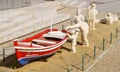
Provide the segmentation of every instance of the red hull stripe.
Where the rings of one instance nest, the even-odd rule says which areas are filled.
[[[52,54],[56,52],[59,48],[58,48],[52,52],[45,54],[44,54],[37,56],[32,56],[24,57],[17,59],[20,61],[22,59],[29,58],[33,58],[34,60],[34,57],[38,57],[38,58],[43,56],[47,56]],[[34,54],[35,54],[35,53],[34,52]],[[37,54],[38,54],[38,53],[37,52]]]

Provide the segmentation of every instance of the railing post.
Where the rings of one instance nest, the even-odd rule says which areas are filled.
[[[112,42],[112,33],[110,33],[110,45]]]
[[[70,72],[70,70],[71,69],[67,68],[67,72]]]
[[[82,55],[82,71],[84,71],[84,55]]]
[[[103,43],[102,47],[103,45],[103,51],[105,47],[105,39],[103,37]]]
[[[118,38],[118,28],[116,28],[116,38]]]
[[[94,60],[96,57],[96,46],[94,44]]]
[[[71,21],[71,25],[73,25],[72,19]]]
[[[62,25],[62,30],[64,30],[64,25]]]
[[[5,50],[3,46],[3,61],[5,61]]]

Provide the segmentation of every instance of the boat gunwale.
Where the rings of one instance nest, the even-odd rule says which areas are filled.
[[[26,47],[18,46],[14,46],[15,49],[19,49],[30,50],[36,49],[37,50],[41,50],[48,49],[52,47],[54,47],[61,44],[61,42],[68,40],[67,39],[67,37],[64,37],[66,38],[61,41],[55,44],[48,46],[45,47],[44,45],[42,48],[38,47]],[[63,44],[63,43],[62,42],[62,44]]]
[[[14,48],[17,49],[30,50],[42,50],[49,49],[56,46],[61,44],[61,46],[64,42],[65,41],[67,40],[67,34],[64,38],[54,44],[48,46],[34,47],[23,47],[18,45],[14,45]],[[45,32],[49,32],[50,30],[51,29],[48,29],[41,31],[41,33],[39,33],[33,36],[20,41],[17,40],[16,42],[30,42],[32,40],[28,41],[27,39],[38,36],[39,34],[39,36],[43,34]],[[59,29],[54,28],[51,30],[56,31]],[[61,31],[65,33],[62,29]],[[62,44],[62,42],[63,42],[63,43]],[[31,42],[31,44],[32,44],[32,43]]]

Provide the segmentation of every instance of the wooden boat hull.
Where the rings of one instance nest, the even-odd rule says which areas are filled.
[[[16,53],[17,61],[18,59],[19,63],[23,65],[29,63],[29,61],[37,59],[39,59],[47,57],[53,54],[60,49],[63,44],[67,41],[67,36],[66,36],[61,40],[54,44],[47,46],[43,47],[45,48],[38,46],[40,45],[34,46],[34,43],[31,47],[25,46],[23,46],[19,43],[22,42],[23,42],[24,45],[25,43],[31,41],[32,39],[33,38],[33,40],[35,36],[37,36],[36,34],[34,37],[31,37],[24,40],[20,41],[19,42],[15,40],[14,42],[14,46]],[[44,32],[45,32],[45,33],[51,30],[48,29],[44,31],[39,34],[39,35],[42,34],[43,36]],[[25,44],[28,45],[30,46],[30,44]],[[56,30],[58,29],[54,29],[52,30]]]

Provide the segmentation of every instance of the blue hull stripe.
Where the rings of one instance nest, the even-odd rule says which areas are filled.
[[[23,65],[28,64],[30,60],[31,61],[32,60],[45,58],[50,56],[54,54],[55,53],[50,53],[52,54],[48,54],[41,56],[28,57],[19,59],[18,60],[21,65]]]

